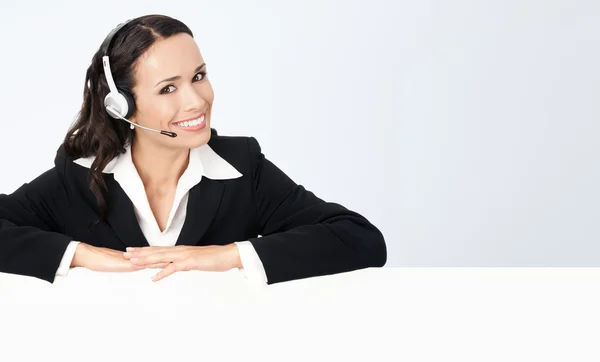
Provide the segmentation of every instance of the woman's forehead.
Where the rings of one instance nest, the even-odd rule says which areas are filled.
[[[198,46],[195,40],[187,34],[178,34],[168,38],[157,40],[138,60],[136,66],[136,83],[141,86],[155,87],[156,83],[164,79],[176,76],[186,77],[192,74],[197,67],[204,62]]]

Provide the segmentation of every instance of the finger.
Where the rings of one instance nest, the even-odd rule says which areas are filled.
[[[134,257],[130,259],[132,263],[139,265],[155,264],[159,263],[172,262],[180,260],[184,258],[184,253],[181,251],[171,251],[167,252],[163,252],[155,253],[150,255],[139,257]]]
[[[176,263],[171,263],[171,264],[163,269],[159,272],[153,276],[152,281],[156,282],[166,277],[171,275],[177,271],[178,271],[179,267]]]
[[[164,252],[172,249],[174,247],[164,247],[150,246],[148,247],[143,247],[139,248],[127,247],[125,252],[122,254],[126,257],[133,257],[144,256],[152,254],[158,252]]]
[[[162,269],[170,265],[172,263],[168,262],[163,262],[165,263],[148,264],[144,265],[140,265],[132,264],[134,267],[135,268],[139,270],[144,269]]]
[[[189,249],[189,246],[149,246],[147,247],[142,247],[138,248],[134,247],[130,247],[126,248],[126,252],[122,254],[125,258],[140,257],[144,256],[151,255],[158,252],[179,251],[183,251]]]

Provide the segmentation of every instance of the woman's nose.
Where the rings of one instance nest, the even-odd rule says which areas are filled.
[[[200,111],[204,110],[204,106],[206,102],[199,91],[193,87],[190,86],[183,92],[180,93],[183,94],[182,104],[185,111]]]

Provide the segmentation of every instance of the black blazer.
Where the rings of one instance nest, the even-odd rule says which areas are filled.
[[[212,180],[205,177],[191,189],[185,221],[176,245],[223,245],[238,241],[250,240],[263,264],[269,284],[303,278],[333,274],[371,267],[381,267],[386,263],[387,253],[384,238],[380,231],[361,215],[335,203],[325,202],[292,180],[262,154],[259,144],[253,137],[220,136],[214,131],[208,145],[244,175],[239,178],[228,180]],[[100,218],[98,204],[87,183],[89,169],[73,162],[65,153],[61,144],[55,158],[55,166],[28,183],[24,184],[11,194],[0,194],[0,272],[30,276],[53,283],[57,269],[69,242],[75,240],[96,246],[124,251],[127,246],[149,246],[135,217],[132,203],[111,174],[103,174],[108,188],[107,220],[94,225],[90,223]]]

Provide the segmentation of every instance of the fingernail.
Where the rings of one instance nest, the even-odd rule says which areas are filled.
[[[126,251],[133,251],[134,248],[132,247],[128,247],[127,246]]]
[[[122,254],[126,257],[130,256],[132,254],[129,252],[125,252]]]

